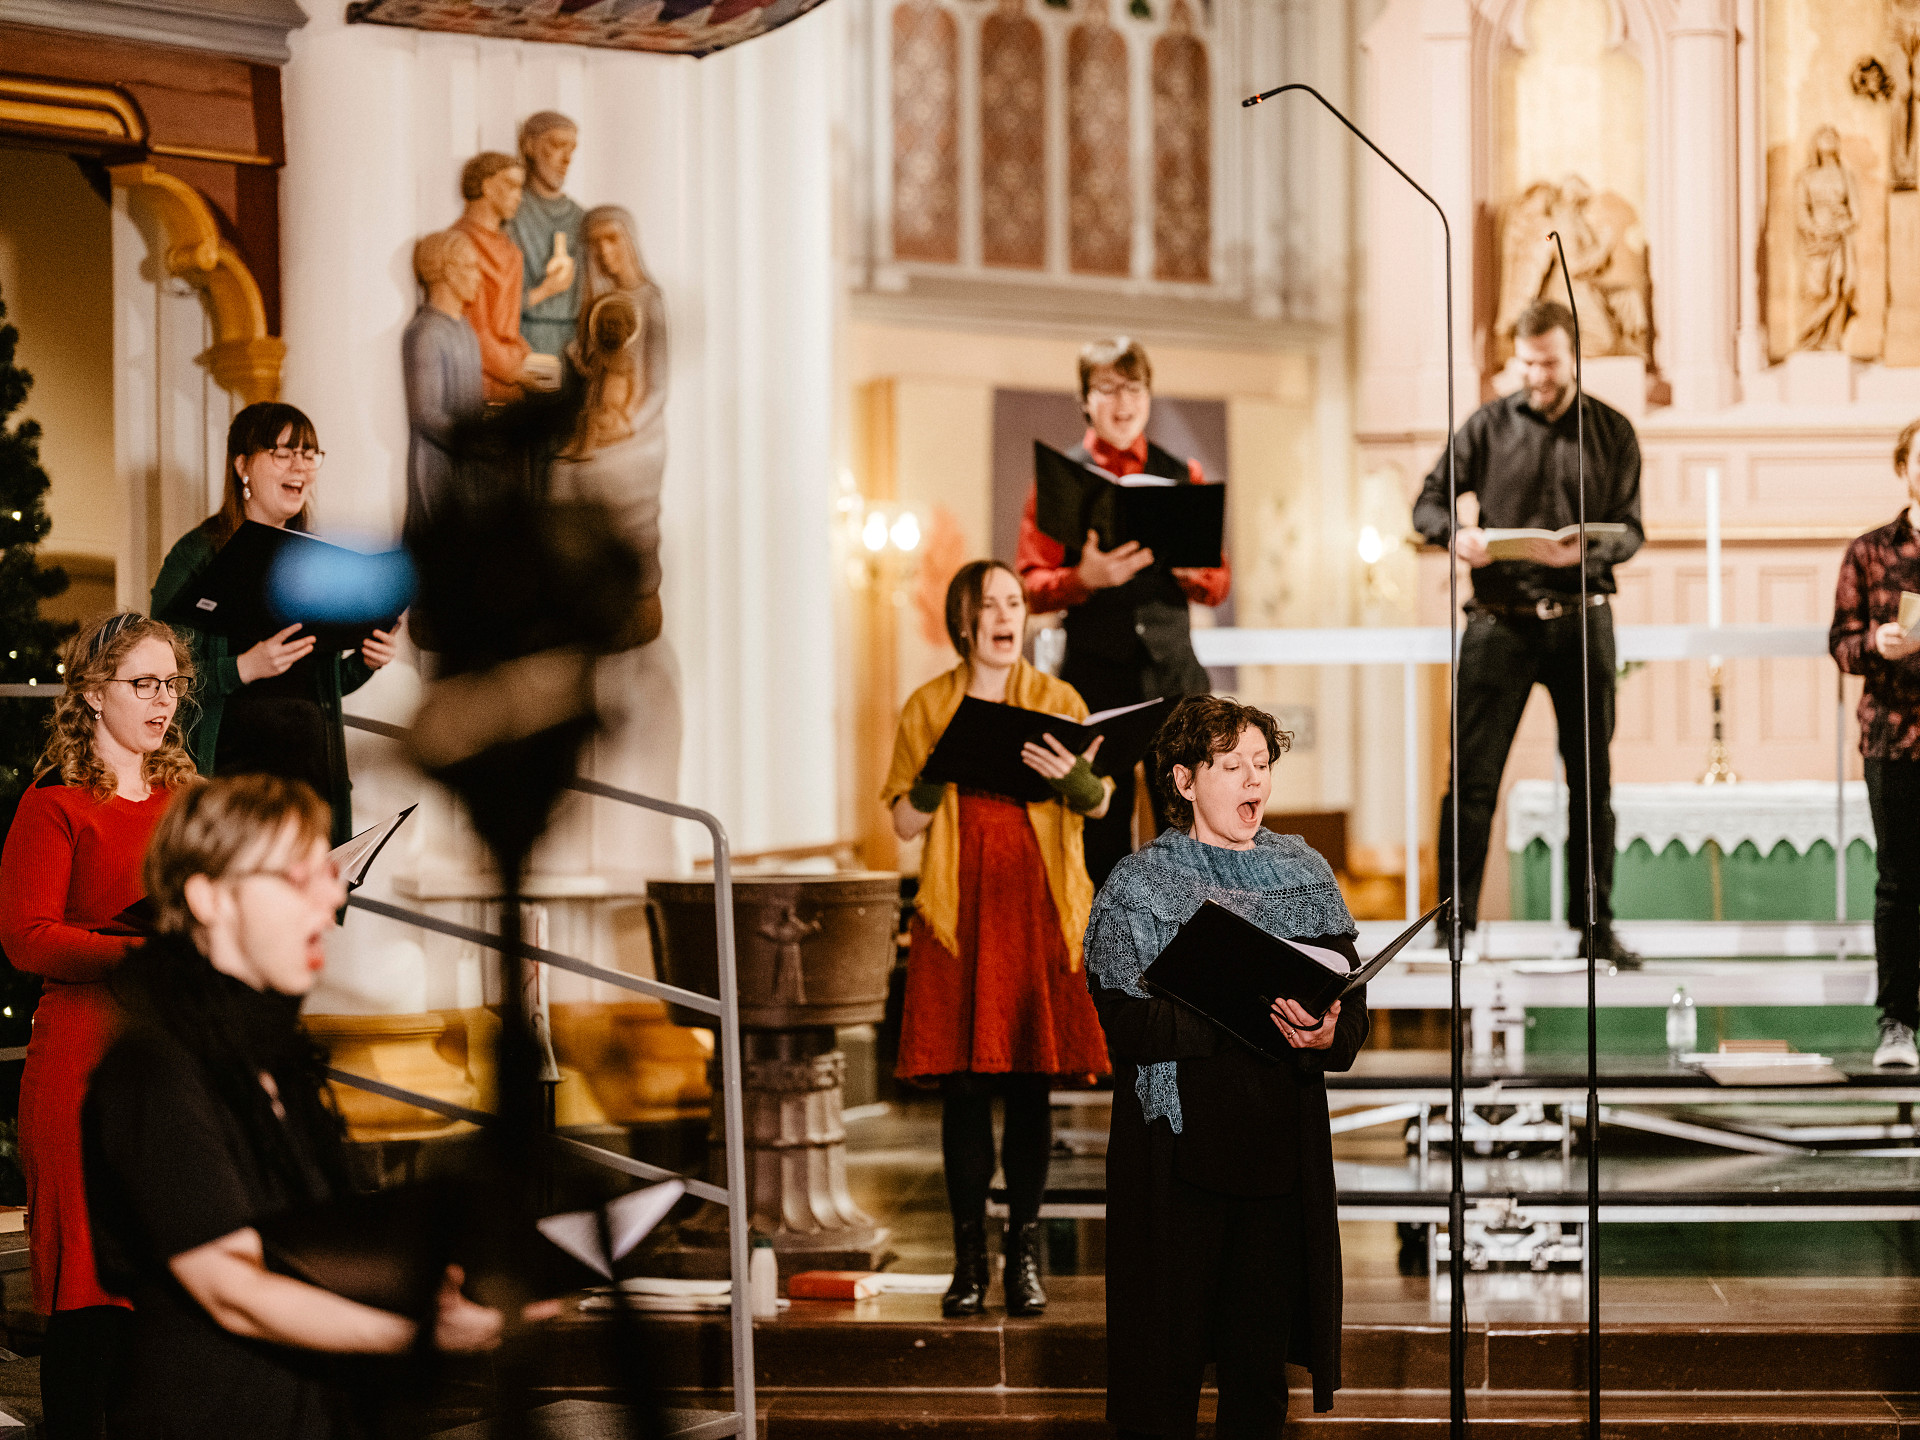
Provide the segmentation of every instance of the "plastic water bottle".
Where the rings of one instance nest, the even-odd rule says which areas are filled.
[[[747,1285],[751,1314],[756,1318],[774,1318],[778,1312],[778,1282],[777,1261],[770,1237],[755,1237],[751,1252]]]
[[[1684,1054],[1698,1051],[1698,1020],[1695,1002],[1686,992],[1684,986],[1677,986],[1670,1001],[1666,1017],[1666,1041],[1670,1057],[1677,1060]]]

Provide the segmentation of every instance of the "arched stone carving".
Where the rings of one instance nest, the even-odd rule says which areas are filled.
[[[958,37],[954,17],[934,0],[903,0],[892,13],[893,253],[899,259],[953,263],[959,259],[958,86]]]
[[[1133,211],[1129,137],[1130,98],[1127,47],[1123,35],[1108,21],[1107,0],[1093,0],[1086,18],[1072,28],[1068,45],[1069,182],[1069,265],[1074,272],[1124,276],[1131,272]]]
[[[248,402],[278,398],[285,344],[269,332],[262,290],[239,253],[222,237],[211,205],[196,189],[147,160],[109,166],[114,185],[142,196],[154,209],[167,240],[167,253],[160,258],[168,274],[188,281],[204,294],[216,340],[199,358],[220,385]],[[0,127],[48,139],[65,139],[108,160],[132,153],[163,153],[255,163],[259,157],[153,145],[144,115],[131,97],[110,86],[0,76]]]
[[[1154,271],[1159,280],[1204,282],[1210,278],[1211,218],[1210,163],[1211,146],[1209,61],[1206,44],[1194,33],[1188,0],[1174,0],[1166,32],[1154,43],[1152,61],[1154,153]]]
[[[1021,0],[1003,0],[998,9],[983,21],[980,46],[981,209],[982,259],[989,265],[1039,269],[1046,260],[1045,78],[1043,40],[1038,23],[1022,11]]]

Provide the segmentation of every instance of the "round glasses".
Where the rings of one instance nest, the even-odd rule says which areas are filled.
[[[143,700],[150,700],[157,697],[163,687],[176,699],[183,698],[188,694],[192,683],[191,678],[182,674],[168,677],[144,676],[129,678],[114,677],[109,683],[123,683],[131,686],[136,697]]]
[[[317,471],[324,463],[326,452],[318,449],[304,449],[281,446],[260,452],[269,456],[280,466],[290,468],[298,464]]]
[[[1143,383],[1135,381],[1111,382],[1095,384],[1090,387],[1092,392],[1108,398],[1124,395],[1130,398],[1142,398],[1148,393],[1148,387]]]

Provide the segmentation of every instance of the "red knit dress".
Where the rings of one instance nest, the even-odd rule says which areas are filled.
[[[1104,1034],[1080,968],[1069,956],[1035,834],[1024,803],[964,790],[959,795],[957,954],[948,951],[919,916],[912,923],[897,1076],[922,1079],[957,1072],[1088,1076],[1110,1071]]]
[[[0,946],[15,968],[44,978],[20,1091],[19,1146],[27,1186],[31,1276],[35,1307],[40,1313],[129,1302],[102,1289],[96,1273],[80,1161],[80,1112],[89,1076],[112,1040],[117,1012],[104,981],[138,942],[132,938],[94,933],[144,894],[141,874],[147,843],[171,796],[161,788],[139,803],[115,796],[103,802],[50,776],[25,792],[0,857]]]

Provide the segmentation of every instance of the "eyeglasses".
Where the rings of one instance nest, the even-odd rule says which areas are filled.
[[[317,471],[324,463],[326,452],[316,449],[300,449],[281,446],[260,452],[269,456],[282,467],[291,467],[298,464]]]
[[[192,682],[191,677],[183,675],[175,675],[168,677],[144,676],[129,678],[113,677],[109,683],[123,683],[131,686],[136,697],[143,700],[150,700],[157,697],[164,686],[175,699],[184,698],[189,692]]]
[[[1091,390],[1105,398],[1113,398],[1124,395],[1129,398],[1138,399],[1148,395],[1148,387],[1143,383],[1136,381],[1106,382],[1091,385]]]
[[[340,874],[337,864],[330,857],[318,866],[303,862],[278,869],[259,869],[229,873],[225,878],[238,880],[258,876],[277,879],[297,890],[308,891],[323,883],[330,887],[340,884]]]

